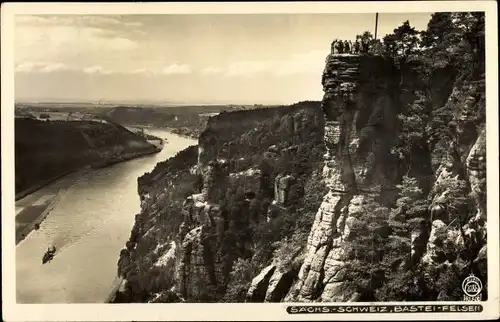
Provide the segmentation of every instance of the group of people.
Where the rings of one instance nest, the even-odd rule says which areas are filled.
[[[367,41],[363,41],[358,39],[354,42],[345,40],[344,41],[336,39],[331,43],[331,54],[353,54],[368,53],[369,49],[369,44]]]

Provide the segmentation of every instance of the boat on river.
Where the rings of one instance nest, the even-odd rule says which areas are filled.
[[[51,260],[52,260],[55,255],[56,251],[55,245],[54,247],[52,244],[52,246],[48,248],[48,249],[44,255],[42,259],[42,264],[45,264]]]

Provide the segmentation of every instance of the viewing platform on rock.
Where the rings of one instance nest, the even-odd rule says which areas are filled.
[[[325,62],[327,63],[332,60],[351,61],[358,61],[365,57],[370,59],[379,58],[385,59],[386,57],[382,55],[373,53],[356,53],[358,54],[350,53],[344,53],[340,54],[336,53],[331,53],[326,56]]]
[[[327,55],[325,68],[322,77],[322,83],[326,94],[332,91],[332,95],[339,90],[346,92],[355,92],[360,90],[359,86],[363,87],[363,91],[369,92],[373,91],[378,92],[380,88],[388,88],[393,86],[396,82],[400,80],[399,74],[392,58],[374,53],[361,53],[357,54],[349,53],[344,53],[340,54],[336,53]]]
[[[365,56],[369,56],[369,54],[360,53],[356,54],[352,53],[341,53],[343,54],[336,53],[330,53],[327,55],[327,59],[331,57],[356,57]]]

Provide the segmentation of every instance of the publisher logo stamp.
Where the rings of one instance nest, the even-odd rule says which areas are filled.
[[[481,295],[482,288],[482,284],[481,280],[472,274],[465,278],[462,284],[462,288],[464,293],[464,301],[481,301],[482,296]]]

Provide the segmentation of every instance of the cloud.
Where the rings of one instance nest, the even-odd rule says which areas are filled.
[[[153,71],[149,69],[145,68],[141,68],[133,70],[129,73],[134,74],[153,74]]]
[[[15,41],[16,62],[44,61],[61,60],[68,63],[73,60],[79,60],[86,57],[101,57],[108,54],[113,55],[134,50],[139,47],[139,42],[131,38],[133,33],[137,33],[140,22],[126,21],[113,17],[101,16],[22,16],[16,16]],[[137,26],[131,29],[130,24]]]
[[[164,68],[161,72],[164,74],[170,75],[173,74],[187,74],[191,73],[191,69],[189,65],[185,64],[173,64],[169,66]]]
[[[69,69],[68,68],[65,63],[52,63],[54,64],[49,64],[43,67],[41,70],[42,73],[50,73],[65,70]]]
[[[109,41],[108,46],[109,44],[109,48],[116,50],[132,50],[138,47],[138,43],[129,39],[120,37],[116,37],[118,38],[113,38]]]
[[[124,25],[130,27],[139,27],[143,26],[143,23],[141,22],[125,22]]]
[[[229,76],[249,76],[258,73],[260,73],[272,70],[273,64],[269,61],[242,61],[236,62],[230,64],[227,68],[226,75]]]
[[[66,64],[59,62],[25,62],[17,65],[15,69],[16,73],[35,74],[47,74],[59,72],[69,72],[91,74],[95,74],[108,75],[114,73],[113,71],[107,69],[100,66],[91,66],[82,68],[69,66]]]
[[[293,55],[288,59],[276,65],[275,74],[282,76],[298,74],[317,74],[322,72],[324,68],[325,64],[325,59],[329,53],[327,50],[319,50],[303,53],[298,53]]]
[[[250,77],[259,74],[266,74],[280,76],[286,76],[298,74],[321,74],[324,68],[325,59],[329,53],[327,50],[319,50],[315,51],[293,54],[282,60],[245,61],[239,61],[231,63],[225,67],[208,67],[202,70],[202,74],[214,74],[223,73],[229,77]]]
[[[138,27],[143,25],[142,22],[136,21],[126,21],[122,20],[122,17],[117,17],[106,15],[89,15],[83,16],[66,14],[68,15],[18,15],[15,19],[16,24],[25,25],[34,25],[69,26],[85,25],[92,26],[110,27],[111,26],[119,26]]]
[[[76,28],[71,26],[55,26],[42,28],[24,27],[16,28],[16,50],[19,54],[21,59],[26,57],[28,61],[34,57],[41,58],[40,56],[47,58],[64,55],[84,55],[88,53],[101,53],[104,51],[129,51],[138,47],[138,43],[135,41],[126,37],[118,35],[115,31],[111,30],[89,27]]]
[[[68,70],[71,70],[66,64],[58,62],[25,62],[27,63],[18,64],[15,69],[16,72],[23,73],[50,73]]]
[[[101,66],[91,66],[83,69],[83,72],[89,74],[100,74],[107,75],[112,73],[113,72],[105,69]]]
[[[15,69],[16,72],[23,72],[27,73],[32,71],[38,67],[39,67],[41,63],[34,63],[28,62],[26,63],[18,64]]]
[[[163,68],[141,68],[130,71],[124,73],[129,74],[133,74],[151,76],[174,75],[179,75],[188,74],[192,72],[191,67],[187,64],[173,64]]]
[[[201,73],[205,75],[212,75],[219,74],[223,72],[223,69],[221,68],[215,67],[209,66],[211,67],[207,67],[201,70]]]

